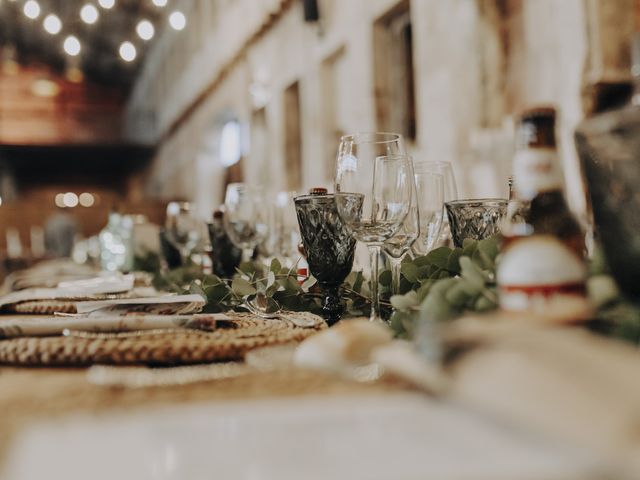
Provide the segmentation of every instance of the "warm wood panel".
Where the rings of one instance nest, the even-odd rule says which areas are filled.
[[[104,143],[116,143],[121,141],[124,96],[120,90],[91,84],[86,82],[74,83],[42,66],[18,67],[17,72],[7,74],[0,71],[0,143],[33,145],[44,144]],[[52,96],[38,96],[33,87],[44,80],[51,86],[57,86],[59,92]]]

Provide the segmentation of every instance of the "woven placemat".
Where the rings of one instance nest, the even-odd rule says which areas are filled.
[[[316,328],[300,328],[287,321],[291,316],[304,317],[311,313],[284,313],[281,320],[263,320],[248,314],[230,313],[231,320],[222,327],[210,332],[187,330],[156,331],[115,334],[89,334],[85,336],[27,337],[0,341],[0,364],[31,366],[85,366],[95,364],[136,365],[179,365],[243,359],[247,352],[256,348],[300,341],[326,327],[325,322],[319,322]]]

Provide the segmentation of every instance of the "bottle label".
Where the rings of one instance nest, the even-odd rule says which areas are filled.
[[[534,310],[543,312],[547,306],[561,299],[578,298],[586,298],[585,286],[586,268],[584,264],[572,250],[555,237],[547,235],[531,235],[514,241],[505,251],[498,267],[497,275],[501,308],[508,310]]]
[[[514,160],[514,185],[518,198],[531,200],[539,192],[561,189],[563,181],[562,173],[556,151],[550,148],[531,148],[517,151]]]

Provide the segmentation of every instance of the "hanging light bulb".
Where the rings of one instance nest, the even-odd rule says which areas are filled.
[[[34,0],[28,0],[23,7],[23,11],[26,16],[31,19],[35,19],[39,17],[41,10],[40,6],[38,2]]]
[[[169,23],[172,28],[179,31],[184,29],[186,25],[186,18],[184,14],[179,11],[175,11],[170,14],[169,19]]]
[[[167,0],[153,0],[153,4],[158,7],[165,7],[167,4]]]
[[[58,16],[54,14],[50,14],[45,17],[43,24],[45,31],[52,35],[56,35],[61,31],[62,27],[62,23]]]
[[[146,20],[142,20],[137,24],[136,31],[139,37],[144,40],[149,40],[153,37],[155,33],[155,29],[153,25],[150,21]]]
[[[112,9],[115,4],[115,0],[99,0],[99,2],[98,2],[101,7],[105,9]]]
[[[77,37],[71,35],[66,38],[64,42],[63,47],[66,53],[71,56],[76,56],[80,53],[81,49],[81,45]]]
[[[126,41],[121,44],[119,49],[119,53],[122,59],[128,62],[135,60],[137,53],[135,46],[129,41]]]
[[[99,13],[95,6],[91,4],[85,4],[80,11],[80,16],[83,22],[89,24],[93,24],[97,21],[99,17]]]

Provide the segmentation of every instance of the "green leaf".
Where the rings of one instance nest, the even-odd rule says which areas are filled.
[[[461,257],[459,261],[461,269],[462,275],[469,283],[479,291],[480,291],[484,288],[486,283],[486,279],[481,271],[478,266],[467,257]]]
[[[237,276],[233,279],[231,287],[235,294],[239,296],[243,296],[250,295],[257,293],[256,288],[250,284],[247,280],[239,276]]]
[[[401,265],[401,273],[409,282],[414,283],[418,283],[418,268],[412,263],[405,263]]]
[[[457,249],[452,250],[448,258],[446,269],[454,274],[460,274],[460,269],[459,260],[462,255],[462,249]]]
[[[491,261],[495,261],[497,255],[498,257],[500,240],[498,236],[494,235],[478,242],[478,249],[486,255]]]
[[[379,278],[379,282],[381,286],[388,287],[391,285],[392,281],[392,272],[389,270],[385,270],[380,273]]]
[[[281,271],[282,267],[280,261],[276,258],[274,258],[271,262],[270,266],[270,270],[273,274],[277,274]]]
[[[423,267],[431,265],[431,261],[427,255],[423,256],[420,256],[413,259],[412,263],[418,267]]]
[[[443,269],[447,269],[451,249],[447,247],[440,247],[433,250],[427,254],[427,257],[431,263]]]
[[[311,287],[317,283],[317,281],[314,277],[310,276],[303,282],[302,287],[302,289],[306,292],[308,292]]]
[[[275,284],[275,280],[276,280],[274,271],[272,270],[270,270],[267,275],[267,285],[266,283],[267,288],[268,288]],[[275,258],[274,261],[277,261]]]
[[[405,311],[417,306],[419,303],[419,299],[415,291],[411,291],[405,295],[396,295],[392,296],[390,300],[392,305],[396,310]]]

